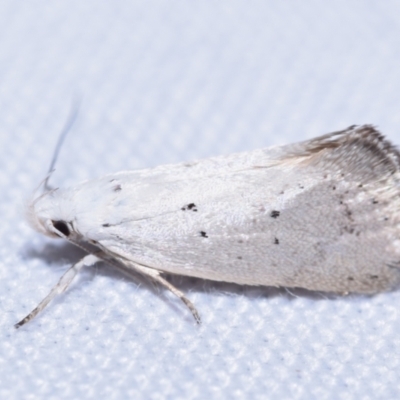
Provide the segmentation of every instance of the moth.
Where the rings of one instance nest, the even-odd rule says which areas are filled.
[[[73,279],[82,268],[103,261],[123,271],[139,273],[159,283],[176,295],[186,304],[197,321],[201,319],[194,306],[179,289],[173,286],[163,277],[164,272],[238,284],[304,288],[312,291],[374,293],[395,288],[400,279],[400,152],[371,125],[356,126],[298,143],[142,170],[120,172],[83,182],[71,188],[46,190],[40,195],[35,194],[27,206],[28,221],[36,231],[53,238],[62,238],[86,250],[89,254],[69,268],[45,299],[27,316],[15,326],[19,327],[32,319],[58,294],[66,290]]]

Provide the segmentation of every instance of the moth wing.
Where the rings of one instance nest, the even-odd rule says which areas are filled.
[[[108,253],[160,271],[242,284],[304,287],[308,289],[341,292],[353,291],[370,293],[388,289],[399,282],[399,189],[399,155],[396,149],[371,126],[362,126],[335,133],[297,144],[201,161],[191,165],[165,166],[144,172],[139,182],[133,182],[125,176],[119,192],[119,212],[124,207],[124,218],[106,215],[97,241]],[[123,195],[125,184],[129,190]],[[107,218],[115,219],[107,223]]]

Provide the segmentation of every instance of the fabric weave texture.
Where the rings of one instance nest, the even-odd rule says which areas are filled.
[[[357,124],[373,123],[392,141],[400,145],[400,20],[400,4],[395,1],[280,2],[231,0],[191,2],[182,0],[116,1],[35,1],[22,3],[5,0],[0,3],[0,153],[1,216],[0,235],[0,399],[398,399],[400,395],[399,290],[374,296],[332,296],[321,293],[261,287],[244,287],[176,276],[167,278],[189,296],[201,314],[203,324],[197,327],[190,314],[174,296],[146,281],[128,279],[104,265],[84,270],[68,291],[56,299],[39,317],[18,331],[12,326],[36,306],[68,267],[82,256],[82,251],[60,241],[48,239],[35,232],[25,223],[25,202],[45,176],[58,137],[73,102],[80,101],[80,113],[64,144],[50,184],[63,187],[111,172],[190,160],[302,140]]]

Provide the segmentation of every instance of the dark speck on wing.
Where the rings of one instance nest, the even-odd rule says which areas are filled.
[[[280,215],[280,211],[274,210],[272,211],[271,211],[270,215],[272,218],[276,218]]]

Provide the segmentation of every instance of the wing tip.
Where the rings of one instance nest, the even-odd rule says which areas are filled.
[[[400,153],[397,147],[393,144],[373,125],[369,124],[363,125],[353,125],[343,131],[335,132],[322,136],[316,138],[312,140],[305,142],[305,153],[310,156],[325,154],[327,150],[336,153],[337,157],[346,158],[350,165],[354,160],[358,165],[362,162],[368,164],[370,168],[382,167],[391,174],[400,171]]]

